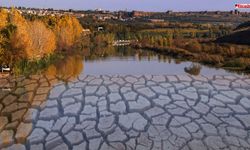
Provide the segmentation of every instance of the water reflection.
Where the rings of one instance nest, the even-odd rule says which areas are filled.
[[[68,80],[76,78],[84,69],[83,56],[77,55],[72,55],[74,56],[69,56],[64,59],[61,61],[55,64],[50,65],[45,73],[45,75],[55,77],[59,79],[60,80],[64,81],[68,81]]]

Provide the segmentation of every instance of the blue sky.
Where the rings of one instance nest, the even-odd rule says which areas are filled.
[[[250,3],[250,0],[0,0],[0,6],[24,6],[28,7],[51,8],[56,8],[67,9],[71,8],[76,9],[94,9],[99,8],[107,10],[133,10],[156,11],[164,11],[168,10],[179,11],[189,11],[212,10],[233,10],[236,3]]]

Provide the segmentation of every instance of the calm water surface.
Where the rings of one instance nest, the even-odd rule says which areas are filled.
[[[155,75],[160,74],[187,74],[187,73],[195,75],[234,75],[234,73],[229,72],[223,69],[214,68],[202,65],[188,61],[182,61],[158,54],[156,53],[143,50],[138,50],[126,47],[118,47],[111,49],[95,52],[93,52],[90,56],[86,56],[82,61],[84,68],[83,73],[87,75],[112,75],[117,74],[126,75],[130,74],[134,75],[151,74]],[[92,56],[95,55],[95,57]],[[190,70],[192,71],[187,71]]]

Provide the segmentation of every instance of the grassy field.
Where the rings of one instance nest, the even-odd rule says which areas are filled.
[[[188,33],[206,33],[210,30],[205,29],[207,30],[194,29],[194,28],[187,29],[183,29],[177,28],[179,29],[167,28],[158,28],[154,29],[147,29],[139,31],[142,32],[159,33],[171,33],[176,32],[185,33],[183,34]]]

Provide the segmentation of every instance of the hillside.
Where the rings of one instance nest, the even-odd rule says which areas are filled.
[[[237,27],[235,29],[232,33],[226,36],[221,37],[216,40],[216,42],[221,43],[226,43],[239,44],[250,45],[250,21],[248,22],[246,22],[241,24]]]

